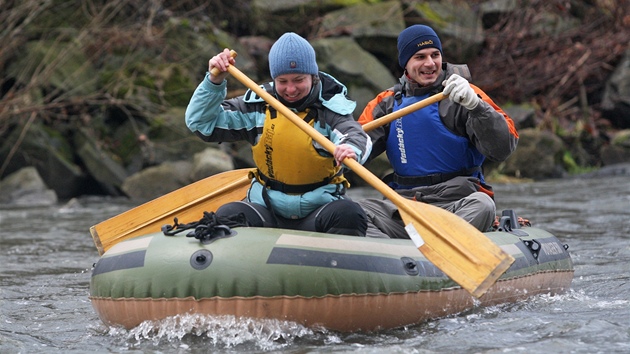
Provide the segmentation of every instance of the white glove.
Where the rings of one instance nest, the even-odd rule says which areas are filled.
[[[447,80],[443,82],[444,89],[442,94],[448,95],[450,100],[453,102],[461,105],[469,110],[476,108],[479,103],[480,99],[474,91],[467,80],[456,74],[452,74]]]

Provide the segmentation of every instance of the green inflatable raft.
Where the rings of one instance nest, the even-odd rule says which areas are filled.
[[[219,238],[199,239],[182,233],[170,236],[162,232],[149,234],[120,242],[104,253],[93,268],[90,287],[90,301],[104,324],[130,329],[145,321],[186,314],[220,315],[291,321],[310,327],[320,327],[341,332],[374,331],[412,325],[431,319],[459,313],[476,306],[486,306],[522,300],[534,295],[562,293],[570,287],[574,271],[568,248],[553,235],[539,228],[519,226],[512,212],[505,213],[497,231],[485,233],[490,239],[515,258],[515,262],[484,295],[476,299],[446,276],[421,254],[411,240],[366,238],[282,229],[237,227],[224,229]]]

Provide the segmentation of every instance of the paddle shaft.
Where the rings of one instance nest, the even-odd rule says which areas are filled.
[[[368,132],[393,121],[406,115],[440,101],[449,96],[442,93],[438,93],[433,95],[415,103],[401,109],[388,114],[370,122],[365,124],[362,126],[364,131]],[[212,68],[211,73],[214,76],[219,75],[220,71],[216,68]],[[231,49],[230,54],[234,59],[237,55],[237,52]],[[259,87],[259,86],[254,83],[254,86]]]
[[[238,69],[233,65],[228,66],[228,72],[247,87],[256,93],[274,108],[297,126],[325,149],[333,155],[336,145],[312,127],[283,104]],[[368,170],[357,161],[351,158],[347,158],[342,162],[368,183],[396,205],[400,209],[404,211],[415,219],[427,229],[437,235],[442,234],[441,230],[437,229],[430,221],[425,219],[410,203],[416,203],[406,199],[400,195]],[[453,239],[445,237],[443,240],[447,243],[454,249],[474,263],[478,263],[478,258]]]
[[[388,114],[370,122],[363,125],[363,129],[367,132],[389,123],[396,119],[400,118],[415,111],[423,108],[442,100],[448,96],[442,93],[438,93],[415,103],[401,109]]]

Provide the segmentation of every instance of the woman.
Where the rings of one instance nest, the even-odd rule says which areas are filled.
[[[242,96],[226,100],[227,68],[235,63],[227,48],[209,60],[209,72],[194,93],[186,111],[187,127],[205,141],[214,142],[247,141],[251,144],[256,170],[251,172],[252,182],[245,200],[226,204],[216,211],[217,217],[229,217],[243,213],[251,226],[277,227],[331,233],[365,236],[367,225],[366,216],[361,207],[346,197],[345,191],[349,184],[343,174],[342,160],[352,158],[363,164],[371,150],[371,141],[351,115],[357,104],[347,98],[347,88],[330,75],[318,71],[314,49],[305,39],[294,33],[286,33],[274,43],[269,53],[269,67],[273,82],[262,85],[266,90],[334,143],[336,147],[333,155],[329,154],[308,135],[250,90]],[[213,67],[220,72],[216,75],[211,74]]]

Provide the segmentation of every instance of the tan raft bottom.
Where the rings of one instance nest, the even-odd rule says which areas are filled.
[[[298,296],[211,298],[196,299],[192,298],[123,298],[115,299],[109,298],[91,297],[92,304],[102,321],[108,325],[118,325],[130,329],[147,320],[158,320],[181,314],[224,315],[263,319],[273,319],[296,322],[307,327],[321,327],[331,330],[343,332],[372,331],[395,328],[416,324],[432,319],[462,312],[475,306],[488,306],[519,301],[538,294],[557,294],[566,291],[570,286],[573,276],[573,271],[552,271],[498,281],[476,303],[473,297],[463,289],[457,288],[448,290],[382,294],[360,294],[307,298]]]

